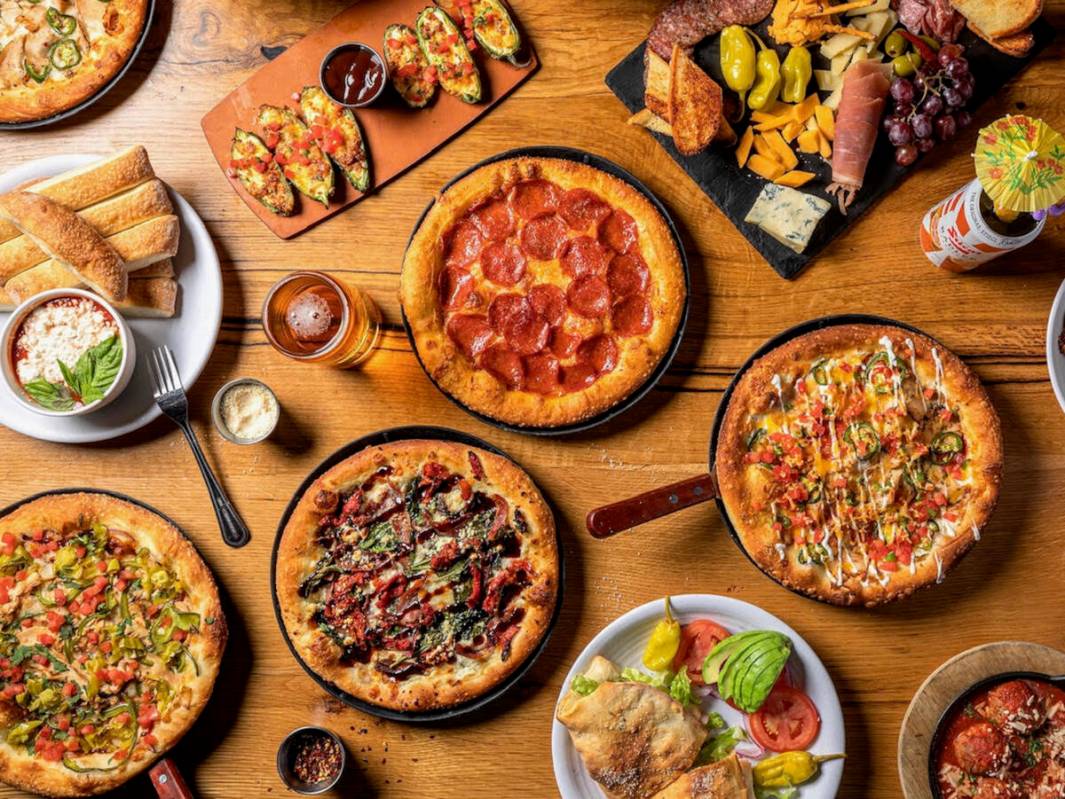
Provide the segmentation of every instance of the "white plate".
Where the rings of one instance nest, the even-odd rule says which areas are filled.
[[[1065,281],[1063,281],[1054,299],[1048,322],[1046,342],[1046,356],[1050,379],[1054,392],[1063,411],[1065,411],[1065,356],[1059,351],[1058,340],[1065,326]]]
[[[86,443],[107,440],[135,431],[157,418],[162,413],[153,400],[151,382],[143,357],[157,346],[168,345],[173,352],[186,390],[198,379],[212,352],[220,328],[222,305],[222,281],[217,253],[203,222],[187,201],[170,189],[176,212],[181,221],[181,240],[174,267],[179,286],[176,316],[170,319],[128,319],[140,355],[130,384],[119,398],[99,412],[80,417],[56,418],[36,414],[22,406],[5,391],[0,391],[0,423],[22,434],[43,440],[64,443]],[[49,177],[100,159],[94,155],[59,155],[27,162],[0,175],[0,192],[8,191],[29,180]],[[7,317],[8,313],[0,313],[0,325]]]
[[[684,595],[670,598],[674,614],[682,624],[698,618],[711,618],[733,633],[754,629],[767,629],[781,632],[789,636],[793,644],[792,666],[803,683],[803,688],[819,710],[822,722],[820,734],[810,750],[818,755],[845,752],[844,723],[838,697],[829,674],[810,646],[793,630],[771,614],[743,601],[715,595]],[[634,609],[617,619],[600,632],[577,658],[565,680],[559,699],[565,694],[575,676],[585,671],[594,656],[600,655],[622,666],[642,667],[641,657],[648,638],[655,624],[664,616],[663,600],[656,600]],[[564,726],[555,719],[552,728],[552,758],[557,785],[563,799],[603,799],[604,794],[588,773]],[[841,780],[844,765],[840,760],[824,763],[820,777],[800,788],[800,799],[835,799]],[[717,698],[703,704],[704,709],[719,712],[729,725],[742,725],[743,714]]]

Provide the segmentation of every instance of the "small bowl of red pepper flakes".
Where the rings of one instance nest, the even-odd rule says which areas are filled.
[[[302,795],[318,795],[330,790],[339,782],[346,766],[346,750],[340,738],[330,730],[315,726],[299,727],[287,735],[280,745],[277,755],[277,766],[280,777],[288,788]]]

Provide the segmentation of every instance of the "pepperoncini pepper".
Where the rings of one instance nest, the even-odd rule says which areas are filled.
[[[779,57],[775,50],[768,48],[763,48],[758,54],[756,64],[757,80],[747,100],[748,107],[753,110],[761,110],[771,107],[776,101],[780,91],[781,81],[781,66]]]
[[[784,788],[796,786],[809,781],[817,775],[823,762],[845,758],[843,754],[815,756],[805,751],[791,751],[769,757],[756,764],[753,768],[753,779],[756,786],[762,788]]]
[[[720,60],[723,76],[728,87],[739,94],[741,106],[745,103],[747,93],[753,85],[755,80],[756,56],[755,47],[747,30],[741,25],[730,25],[722,31],[720,39]]]
[[[645,649],[642,660],[645,666],[654,671],[664,671],[670,669],[674,658],[679,648],[681,636],[681,624],[673,618],[669,597],[665,601],[665,618],[658,622],[652,632]]]
[[[809,52],[805,46],[792,46],[783,63],[781,69],[783,77],[783,88],[781,94],[783,101],[791,103],[798,103],[805,99],[807,86],[812,76],[812,60]]]

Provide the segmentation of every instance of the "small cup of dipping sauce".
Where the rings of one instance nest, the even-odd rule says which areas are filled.
[[[267,438],[276,428],[280,414],[280,405],[273,391],[261,381],[249,378],[240,378],[224,385],[215,395],[212,406],[212,416],[219,433],[230,442],[243,445],[257,443]]]
[[[327,95],[343,106],[357,108],[369,105],[377,100],[383,92],[387,81],[387,69],[384,59],[376,50],[362,43],[350,42],[338,46],[325,55],[320,70],[320,84]]]
[[[280,777],[288,788],[303,795],[323,794],[333,788],[340,780],[346,764],[346,751],[340,738],[330,730],[315,726],[304,726],[293,731],[282,741],[277,754],[277,766]]]

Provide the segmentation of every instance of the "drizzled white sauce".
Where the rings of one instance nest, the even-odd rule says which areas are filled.
[[[981,541],[981,533],[978,525],[974,522],[972,526],[973,536],[976,541]]]
[[[772,384],[776,390],[783,421],[782,428],[786,433],[790,433],[789,425],[783,398],[783,388],[781,378],[779,374],[774,374],[771,380]]]
[[[776,551],[782,563],[787,560],[786,551],[786,546],[782,543],[779,542],[773,545]]]
[[[943,570],[943,565],[942,560],[938,553],[938,552],[933,551],[933,555],[937,569],[936,583],[938,584],[942,583],[944,579]]]
[[[912,338],[906,338],[905,341],[910,351],[910,361],[911,369],[918,393],[922,402],[923,408],[926,412],[928,408],[927,399],[922,389],[916,363],[916,348]]]
[[[944,372],[943,365],[936,347],[932,347],[931,352],[935,366],[935,389],[938,395],[946,399],[946,393],[943,386]]]
[[[891,339],[886,335],[880,338],[879,342],[885,349],[888,355],[888,363],[892,379],[893,392],[900,407],[905,404],[902,394],[902,383],[900,374],[896,366],[897,360]]]
[[[937,522],[941,533],[950,538],[956,537],[957,533],[955,524],[944,518],[939,518]]]

